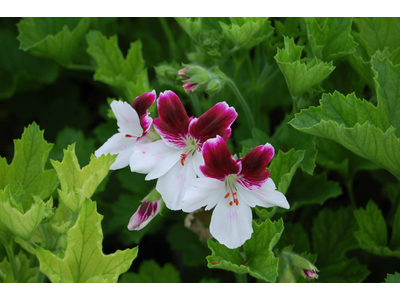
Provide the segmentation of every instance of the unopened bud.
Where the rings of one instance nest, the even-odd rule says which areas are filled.
[[[153,192],[148,196],[146,197],[137,210],[133,215],[130,220],[128,226],[127,226],[129,230],[133,231],[133,230],[137,231],[145,227],[162,209],[164,204],[161,198],[161,196],[156,200],[149,201],[149,197]]]
[[[220,90],[221,86],[220,81],[216,79],[210,80],[207,84],[205,91],[206,93],[211,95],[214,94]]]
[[[168,81],[175,82],[177,78],[178,74],[177,70],[174,68],[170,66],[162,65],[163,66],[155,67],[156,74],[161,78]]]
[[[316,273],[318,270],[311,262],[299,255],[295,254],[294,256],[293,254],[293,262],[296,268],[296,269],[301,276],[308,279],[316,279],[320,276]]]

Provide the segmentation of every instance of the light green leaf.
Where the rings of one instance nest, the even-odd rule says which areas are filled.
[[[105,255],[102,251],[102,246],[103,234],[101,228],[101,222],[102,216],[97,213],[96,208],[96,203],[86,198],[82,206],[77,222],[67,233],[68,240],[64,258],[62,259],[53,254],[49,251],[42,248],[37,248],[37,256],[40,262],[40,270],[49,277],[53,283],[70,282],[78,283],[91,282],[117,282],[119,275],[127,271],[136,257],[138,251],[138,247],[131,249],[121,250],[109,255]]]
[[[59,192],[60,200],[71,212],[75,213],[79,210],[82,203],[85,198],[90,198],[107,174],[111,165],[115,161],[115,156],[109,155],[103,155],[97,159],[93,154],[91,157],[89,165],[88,165],[81,169],[80,168],[75,152],[75,144],[68,146],[68,150],[64,150],[64,157],[62,162],[56,161],[51,161],[54,168],[60,181],[61,187],[58,191]]]
[[[334,60],[346,55],[353,53],[357,44],[354,42],[353,38],[350,34],[352,22],[353,18],[333,17],[326,18],[321,27],[315,19],[307,21],[307,28],[308,38],[314,55],[321,60],[326,61]]]
[[[273,159],[271,163],[269,168],[271,171],[270,176],[273,180],[276,186],[277,186],[277,190],[285,194],[289,187],[292,179],[300,163],[304,157],[304,151],[302,150],[296,151],[292,149],[287,152],[283,152],[279,150],[277,155]]]
[[[311,176],[307,174],[302,172],[298,172],[296,176],[294,176],[291,183],[291,187],[286,194],[287,198],[290,199],[290,210],[294,210],[305,205],[309,205],[316,204],[323,205],[325,201],[331,198],[335,198],[343,193],[338,182],[332,181],[327,180],[327,173],[317,174]]]
[[[400,283],[400,274],[396,272],[393,274],[387,274],[387,278],[385,280],[386,283]]]
[[[119,281],[121,283],[181,283],[180,275],[178,271],[172,264],[168,263],[162,267],[157,264],[154,260],[146,260],[140,265],[138,273],[133,273],[129,272],[122,275]]]
[[[10,189],[10,186],[8,186],[2,191],[0,191],[0,221],[3,225],[15,235],[19,237],[24,240],[29,241],[44,217],[44,203],[39,197],[33,196],[33,202],[30,207],[24,209],[21,203],[17,203],[14,198]]]
[[[195,18],[179,17],[175,17],[175,19],[179,25],[183,28],[190,37],[195,40],[198,40],[200,32],[201,32],[202,20],[201,18]]]
[[[400,258],[400,251],[394,251],[389,248],[387,244],[388,242],[388,234],[385,220],[382,213],[378,207],[373,201],[369,201],[365,209],[361,208],[353,212],[359,226],[359,230],[353,233],[358,241],[361,248],[370,252],[377,255],[384,256],[394,256]]]
[[[278,49],[278,51],[274,58],[277,62],[285,78],[292,97],[299,96],[312,87],[326,78],[335,68],[332,64],[332,62],[328,63],[321,62],[315,57],[310,63],[306,64],[305,59],[300,59],[301,53],[304,47],[295,45],[294,39],[285,37],[284,40],[284,49]]]
[[[378,98],[378,108],[365,100],[361,101],[352,94],[345,97],[336,91],[334,94],[324,94],[320,102],[321,106],[302,110],[300,114],[296,114],[294,119],[289,122],[294,128],[304,132],[333,140],[358,155],[371,161],[381,167],[386,169],[398,178],[400,178],[400,141],[395,134],[395,129],[391,126],[387,128],[387,118],[383,117],[381,113],[377,113],[380,108],[380,98]]]
[[[139,95],[150,91],[147,73],[147,69],[145,67],[145,63],[142,57],[142,44],[140,40],[131,43],[125,59],[118,45],[118,39],[116,34],[108,39],[100,31],[91,31],[86,35],[86,39],[89,46],[87,51],[96,61],[98,68],[94,75],[94,80],[98,80],[115,88],[117,93],[127,101],[132,102]]]
[[[251,239],[247,240],[243,246],[244,256],[240,253],[238,249],[229,249],[223,245],[209,240],[208,245],[212,251],[212,255],[207,256],[208,266],[210,268],[217,268],[235,272],[239,274],[243,274],[248,273],[254,277],[269,282],[275,282],[278,275],[278,258],[275,258],[272,250],[278,241],[284,229],[282,218],[277,222],[271,222],[269,219],[259,225],[253,222],[253,233]]]
[[[67,66],[72,63],[73,58],[78,47],[83,40],[84,35],[90,26],[90,18],[56,18],[50,17],[36,18],[23,18],[17,25],[20,33],[17,38],[20,42],[20,49],[25,51],[29,50],[38,52],[54,60],[62,65]]]
[[[5,158],[0,158],[0,189],[4,189],[7,185],[14,186],[17,182],[22,185],[24,192],[22,199],[20,200],[23,205],[32,198],[32,195],[36,195],[43,199],[49,197],[53,192],[59,183],[54,170],[43,170],[52,146],[53,145],[46,142],[43,137],[44,131],[40,131],[39,126],[35,123],[33,123],[24,130],[21,140],[14,140],[15,148],[15,154],[12,162],[9,166]]]
[[[38,271],[38,267],[31,267],[30,264],[31,264],[29,259],[23,251],[20,251],[15,257],[16,264],[18,273],[20,275],[19,282],[17,278],[14,278],[10,263],[9,262],[6,257],[0,263],[0,282],[7,283],[32,283],[36,281]]]
[[[235,46],[239,48],[243,46],[250,48],[269,36],[273,33],[273,29],[270,22],[269,23],[268,18],[231,18],[232,22],[231,24],[227,24],[223,22],[219,22],[223,32],[228,39],[232,41]]]

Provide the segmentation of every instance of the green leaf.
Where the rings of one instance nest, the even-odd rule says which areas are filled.
[[[400,283],[400,274],[396,272],[394,273],[396,274],[387,274],[387,278],[385,280],[386,283]]]
[[[126,101],[131,102],[138,96],[150,90],[147,73],[147,69],[145,67],[145,63],[142,57],[142,44],[140,40],[131,43],[125,59],[118,45],[118,39],[116,34],[108,39],[100,31],[91,31],[86,35],[86,39],[89,46],[87,51],[96,61],[98,68],[94,75],[94,80],[100,81],[114,88],[119,95],[123,97]]]
[[[313,245],[313,253],[318,253],[318,266],[320,267],[331,265],[343,259],[346,252],[352,249],[358,249],[358,244],[353,235],[353,231],[357,230],[357,225],[350,207],[345,207],[334,211],[327,209],[321,210],[314,220],[312,229]]]
[[[346,55],[353,53],[357,44],[354,41],[350,33],[353,18],[333,17],[326,18],[321,27],[315,19],[307,22],[307,29],[309,41],[314,54],[318,59],[326,61],[334,60]]]
[[[189,266],[199,266],[204,264],[204,259],[209,252],[207,246],[199,240],[199,236],[189,229],[180,224],[176,224],[169,230],[166,237],[172,249],[179,251],[182,255],[184,265]]]
[[[23,251],[20,251],[15,257],[16,264],[18,273],[21,276],[19,281],[15,278],[14,278],[10,263],[9,262],[6,257],[0,263],[0,282],[7,283],[34,283],[36,280],[38,271],[38,267],[31,267],[30,264],[31,264],[29,259]]]
[[[304,157],[304,151],[302,150],[296,151],[292,149],[287,152],[283,152],[279,150],[278,153],[272,161],[269,168],[271,171],[270,176],[273,180],[277,187],[277,190],[285,194],[289,187],[292,179],[300,163]]]
[[[365,49],[368,55],[371,56],[378,50],[384,50],[385,47],[389,47],[390,50],[393,51],[400,47],[400,42],[398,38],[400,35],[400,18],[368,18],[365,17],[361,18],[357,18],[353,21],[358,29],[358,32],[354,31],[352,33],[358,43],[362,45]]]
[[[54,148],[52,150],[49,155],[52,160],[56,160],[61,161],[63,157],[63,149],[65,149],[70,145],[75,143],[76,157],[77,155],[78,160],[81,165],[88,165],[91,154],[95,152],[95,140],[91,138],[86,139],[82,131],[83,130],[78,130],[69,127],[65,127],[64,129],[58,132]]]
[[[17,38],[20,42],[20,49],[25,51],[29,50],[41,53],[41,54],[54,60],[60,64],[66,66],[72,63],[75,54],[81,42],[83,42],[83,38],[90,25],[90,18],[55,18],[46,17],[42,18],[23,18],[17,25],[20,33]]]
[[[14,140],[15,152],[12,163],[9,166],[5,158],[0,158],[0,189],[4,189],[8,185],[13,186],[18,183],[23,187],[24,195],[20,201],[23,204],[30,200],[34,194],[43,199],[49,197],[53,192],[59,183],[54,170],[43,170],[52,146],[53,145],[46,142],[43,137],[44,131],[40,131],[39,126],[35,123],[33,123],[23,130],[24,132],[20,140]]]
[[[96,203],[86,198],[82,206],[77,222],[67,233],[68,240],[64,258],[62,259],[53,254],[49,251],[42,248],[37,248],[37,256],[40,262],[40,269],[54,283],[68,282],[72,283],[97,282],[109,282],[113,283],[117,282],[119,275],[127,271],[136,257],[138,251],[138,247],[131,249],[121,250],[109,255],[105,255],[102,251],[102,244],[103,236],[101,228],[101,222],[102,216],[97,213],[96,208]]]
[[[370,273],[365,265],[361,265],[355,257],[349,259],[345,254],[350,250],[358,248],[358,244],[353,234],[357,227],[351,207],[344,207],[334,211],[327,209],[322,210],[314,220],[312,230],[313,248],[313,252],[318,254],[318,268],[320,269],[318,281],[323,282],[362,282]]]
[[[58,191],[60,197],[60,201],[73,213],[77,212],[85,198],[90,198],[94,193],[96,189],[108,173],[110,166],[115,161],[115,156],[108,154],[97,158],[92,154],[89,165],[88,165],[81,169],[80,168],[75,152],[75,144],[68,146],[68,150],[64,150],[64,157],[62,162],[56,161],[51,161],[54,168],[60,181],[61,187]]]
[[[231,18],[232,22],[231,24],[227,24],[223,22],[219,22],[223,32],[228,39],[232,41],[235,46],[239,48],[246,45],[249,48],[259,43],[273,33],[273,29],[270,22],[269,23],[268,18],[246,18]]]
[[[400,251],[394,251],[390,249],[387,245],[388,241],[388,234],[385,220],[380,209],[378,207],[373,201],[369,201],[365,209],[361,208],[353,212],[359,226],[359,230],[353,233],[358,241],[361,248],[370,252],[377,255],[384,256],[394,256],[400,258]]]
[[[352,94],[345,96],[337,92],[330,94],[324,94],[320,102],[321,106],[302,110],[300,114],[296,114],[294,119],[289,122],[294,128],[304,132],[333,140],[358,155],[371,161],[381,167],[386,169],[398,178],[400,178],[400,141],[395,134],[395,129],[391,126],[387,128],[387,118],[382,116],[382,110],[380,104],[380,98],[378,98],[378,108],[365,100],[361,101]]]
[[[54,82],[58,74],[58,66],[52,61],[45,58],[35,57],[18,49],[19,44],[11,30],[0,30],[0,41],[3,46],[0,49],[0,71],[3,75],[3,79],[0,83],[0,98],[10,98],[18,88],[19,83],[24,80],[31,80],[35,83],[50,83]]]
[[[0,221],[9,230],[15,235],[19,237],[24,240],[29,241],[44,217],[44,203],[39,197],[33,196],[33,202],[30,207],[24,209],[21,204],[16,202],[10,190],[10,186],[8,186],[2,191],[0,191]]]
[[[277,246],[279,250],[289,245],[293,245],[294,251],[298,253],[305,252],[310,252],[311,243],[309,239],[308,234],[304,229],[302,225],[298,223],[293,223],[285,222],[285,233],[281,237]]]
[[[327,173],[317,174],[311,176],[302,172],[298,172],[297,176],[294,176],[291,183],[291,187],[286,194],[288,200],[290,198],[290,210],[294,210],[305,205],[318,204],[322,206],[325,202],[327,200],[331,198],[335,198],[343,193],[338,182],[331,181],[327,180]]]
[[[138,273],[133,273],[129,272],[122,275],[119,281],[121,283],[181,283],[180,275],[178,271],[172,264],[168,263],[162,267],[157,264],[154,260],[146,260],[140,265]]]
[[[315,57],[310,63],[306,64],[305,59],[300,59],[303,46],[296,46],[293,38],[284,37],[284,49],[278,49],[278,51],[274,58],[277,62],[285,78],[292,97],[296,97],[302,94],[312,87],[326,78],[335,68],[332,64],[332,62],[328,63],[321,62]]]
[[[197,18],[178,17],[174,17],[177,22],[185,31],[192,39],[197,40],[199,37],[201,30],[202,23],[202,19],[200,18],[195,19]]]
[[[210,240],[208,242],[208,246],[212,251],[211,255],[207,256],[208,266],[210,268],[217,268],[235,272],[239,274],[243,274],[248,273],[254,277],[269,282],[275,282],[278,275],[278,258],[275,258],[272,250],[278,241],[284,229],[282,218],[277,222],[271,222],[269,219],[259,225],[253,222],[253,233],[251,239],[247,240],[243,246],[244,256],[240,253],[238,249],[229,249],[225,246]]]

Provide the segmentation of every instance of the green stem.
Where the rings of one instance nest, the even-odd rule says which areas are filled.
[[[37,276],[36,281],[36,283],[43,283],[44,281],[45,276],[44,273],[41,272],[39,267]]]
[[[227,77],[226,80],[227,83],[230,87],[236,96],[242,106],[243,109],[246,116],[247,120],[248,121],[250,130],[256,127],[255,126],[254,118],[248,105],[246,101],[241,94],[236,85],[231,79]]]
[[[72,64],[72,63],[68,65],[65,67],[71,70],[85,71],[90,72],[95,72],[97,69],[97,67],[92,65],[86,65]]]
[[[10,262],[11,267],[14,279],[18,282],[20,282],[20,278],[16,262],[13,250],[13,241],[11,240],[8,244],[4,244],[4,246],[6,250],[9,262]]]
[[[235,275],[237,283],[247,283],[247,274],[239,274],[235,273]]]
[[[400,204],[400,190],[399,190],[392,206],[390,209],[388,216],[388,222],[391,226],[392,225],[394,221],[394,217]]]
[[[159,22],[160,22],[165,34],[169,44],[169,49],[172,59],[177,60],[178,58],[178,53],[177,48],[174,37],[165,18],[163,17],[159,17]]]
[[[195,115],[198,117],[202,114],[202,111],[200,103],[198,99],[197,94],[190,94],[189,97],[192,103],[192,106],[194,110]]]

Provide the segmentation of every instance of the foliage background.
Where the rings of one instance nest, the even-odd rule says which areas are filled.
[[[108,99],[119,98],[131,102],[137,95],[155,89],[157,94],[167,89],[173,89],[184,103],[189,115],[197,115],[219,101],[226,101],[238,109],[239,117],[233,126],[233,135],[229,145],[233,153],[241,153],[259,144],[271,142],[277,151],[303,151],[303,157],[292,162],[289,166],[292,170],[286,195],[293,208],[288,212],[276,211],[273,221],[283,217],[285,230],[276,248],[292,245],[297,253],[318,254],[316,265],[320,270],[320,282],[384,282],[388,275],[400,271],[399,244],[391,245],[394,255],[376,248],[389,246],[387,240],[375,242],[370,236],[382,229],[389,237],[399,224],[394,220],[400,192],[398,179],[392,173],[332,141],[300,132],[287,123],[302,109],[318,105],[323,93],[339,92],[338,99],[354,92],[354,97],[378,104],[374,78],[380,65],[371,70],[372,57],[389,58],[395,66],[399,61],[400,46],[399,41],[400,21],[396,19],[358,18],[309,19],[305,18],[271,18],[248,34],[253,40],[241,44],[232,24],[243,26],[240,20],[203,18],[200,29],[196,32],[196,21],[170,18],[125,18],[55,19],[54,23],[29,25],[30,20],[15,18],[0,18],[0,104],[0,155],[11,163],[14,151],[13,139],[19,139],[25,127],[35,121],[44,131],[45,140],[54,144],[49,158],[61,161],[64,149],[76,142],[76,152],[81,166],[87,165],[91,154],[117,130],[116,122],[108,116]],[[165,210],[140,232],[129,232],[126,227],[139,202],[156,183],[143,181],[145,176],[125,170],[111,171],[92,198],[97,204],[97,212],[104,216],[102,223],[104,235],[103,250],[106,254],[140,245],[139,253],[128,272],[120,277],[120,282],[234,282],[242,280],[237,274],[218,269],[208,268],[206,258],[211,252],[206,243],[199,240],[197,235],[184,226],[185,213]],[[155,72],[155,66],[168,65],[180,70],[182,63],[196,63],[208,67],[217,66],[234,81],[251,108],[254,118],[254,128],[248,125],[244,110],[227,83],[218,94],[210,96],[203,93],[187,95],[179,83],[170,82]],[[65,52],[63,57],[46,50],[46,46],[33,41],[64,30],[65,23],[70,31],[82,31],[80,38],[71,38],[76,44],[74,51],[67,53],[74,46],[69,43],[63,45]],[[297,82],[289,77],[294,63],[305,69]],[[400,117],[397,103],[391,125],[396,126]],[[118,47],[126,61],[116,55]],[[313,66],[316,74],[306,74]],[[247,281],[256,282],[255,278],[247,276]],[[135,70],[129,70],[128,64],[134,64]],[[6,253],[0,250],[0,262]],[[98,49],[103,44],[105,53]],[[377,204],[368,204],[371,199]]]

